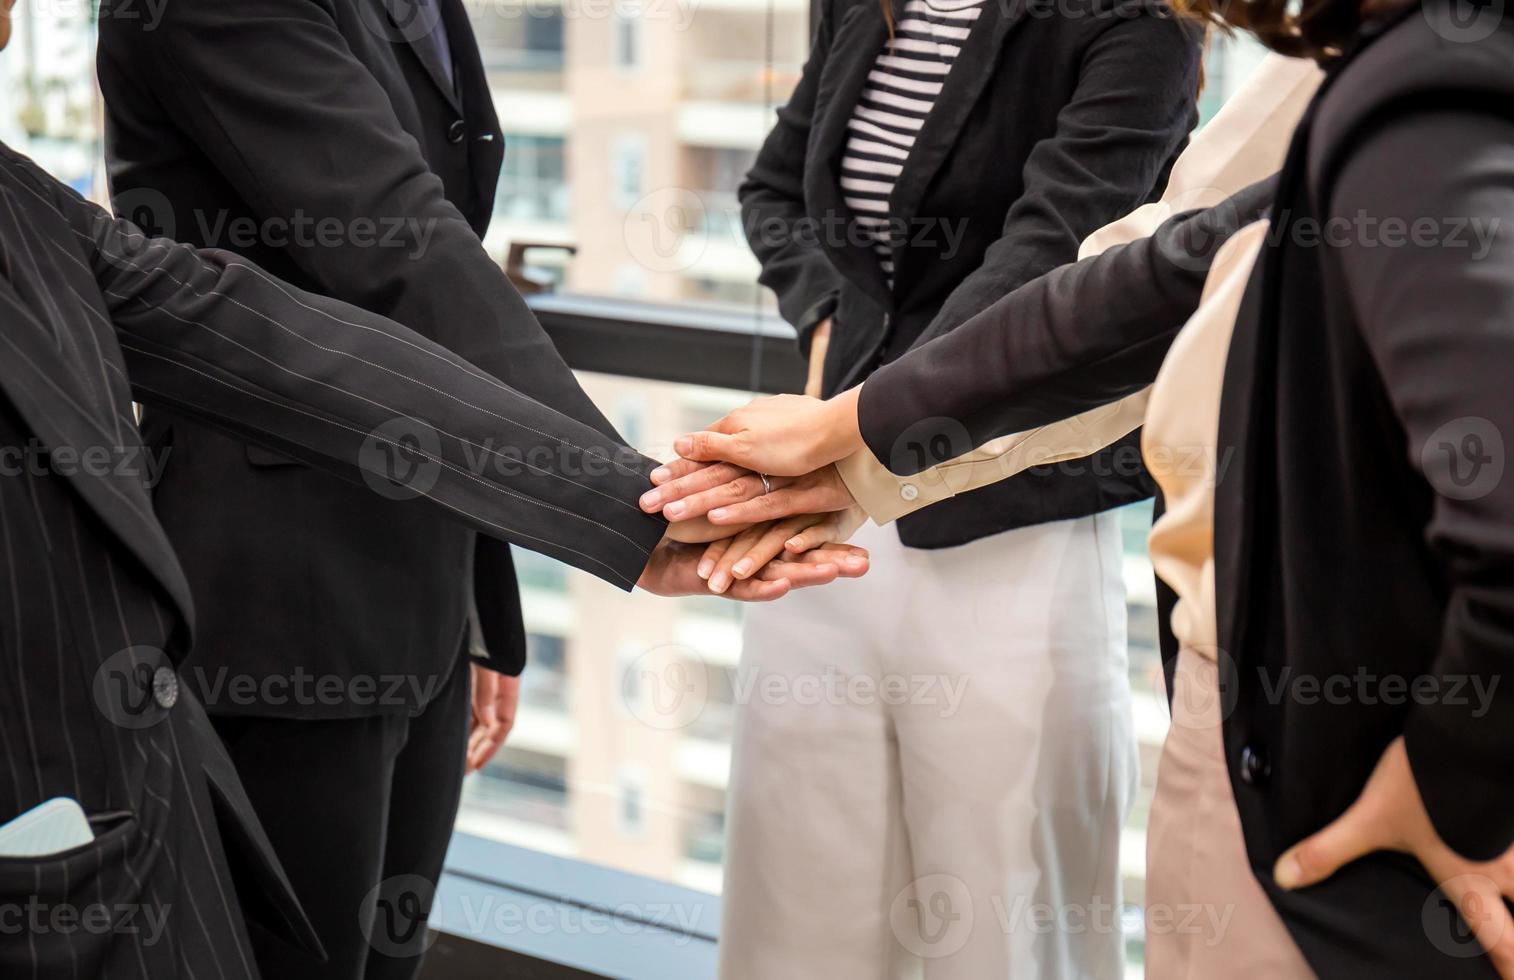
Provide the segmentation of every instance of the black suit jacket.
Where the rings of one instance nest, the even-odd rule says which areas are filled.
[[[1288,894],[1271,885],[1271,866],[1283,849],[1340,815],[1357,796],[1388,743],[1403,734],[1413,772],[1435,828],[1449,846],[1471,859],[1490,859],[1514,844],[1514,710],[1506,674],[1514,644],[1514,488],[1502,446],[1514,427],[1514,113],[1514,25],[1496,9],[1431,0],[1367,31],[1333,67],[1300,128],[1281,174],[1274,226],[1250,282],[1227,359],[1218,447],[1233,460],[1215,494],[1215,547],[1218,635],[1227,704],[1225,747],[1252,866],[1305,953],[1321,976],[1494,976],[1416,862],[1390,852],[1370,855],[1315,888]],[[1469,221],[1495,230],[1475,246]]]
[[[0,146],[0,625],[0,823],[54,796],[78,799],[95,824],[96,842],[44,859],[0,857],[0,905],[43,917],[0,935],[0,975],[151,980],[174,976],[256,978],[243,914],[310,948],[319,948],[198,699],[180,681],[193,650],[196,619],[189,580],[152,508],[146,483],[150,471],[133,417],[132,399],[173,410],[349,478],[357,492],[405,496],[399,512],[424,510],[572,563],[629,589],[666,527],[636,506],[654,462],[628,454],[595,428],[547,407],[391,321],[287,285],[237,257],[145,238]],[[526,467],[505,456],[475,466],[480,447],[512,444],[547,437],[562,449],[550,463]],[[408,451],[395,444],[396,434],[422,434]]]
[[[287,280],[402,322],[532,396],[612,437],[615,431],[584,394],[480,239],[489,222],[504,146],[474,38],[461,0],[437,0],[453,52],[457,85],[443,77],[423,19],[408,0],[186,0],[164,6],[160,22],[111,13],[109,0],[100,19],[99,75],[106,102],[107,157],[117,210],[191,243],[234,249]],[[509,550],[423,508],[406,508],[171,412],[153,410],[144,421],[149,442],[173,449],[154,504],[194,583],[202,621],[198,666],[263,679],[283,679],[296,670],[343,677],[374,669],[373,650],[384,653],[379,674],[445,678],[459,648],[472,587],[492,667],[515,674],[524,664],[525,640]],[[351,705],[258,708],[215,702],[210,710],[331,717],[361,710]],[[517,449],[551,449],[539,439]]]
[[[917,345],[950,331],[1015,288],[1074,259],[1083,237],[1161,192],[1167,171],[1196,119],[1199,33],[1160,7],[1121,0],[1076,0],[1071,6],[1032,0],[989,0],[966,42],[894,188],[891,215],[908,223],[909,233],[894,251],[894,288],[890,290],[873,250],[852,231],[838,176],[851,114],[887,32],[874,0],[832,0],[823,5],[810,60],[740,191],[747,234],[784,316],[799,329],[804,346],[814,325],[829,315],[833,331],[824,373],[827,396],[850,386]],[[900,520],[901,540],[919,547],[950,546],[1013,527],[1094,513],[1147,496],[1152,488],[1129,445],[1085,462],[1082,474],[1031,472]],[[1120,456],[1135,460],[1122,471],[1114,463]]]
[[[1514,356],[1514,218],[1510,104],[1514,106],[1514,30],[1505,18],[1475,44],[1460,38],[1478,22],[1447,0],[1409,8],[1391,28],[1372,28],[1332,70],[1298,132],[1278,184],[1271,231],[1250,282],[1226,365],[1217,452],[1230,461],[1215,500],[1216,588],[1226,756],[1253,870],[1312,966],[1322,977],[1495,975],[1418,864],[1401,855],[1378,852],[1301,893],[1277,890],[1270,872],[1282,850],[1325,825],[1354,801],[1387,744],[1404,734],[1416,780],[1438,832],[1449,845],[1473,859],[1490,859],[1514,843],[1509,767],[1514,711],[1501,679],[1514,641],[1514,483],[1507,474],[1501,433],[1514,432],[1514,391],[1507,368]],[[1061,271],[1006,298],[1001,308],[879,373],[862,389],[861,424],[875,452],[919,412],[956,412],[993,435],[1027,429],[1112,400],[1151,382],[1176,320],[1197,302],[1197,268],[1163,259],[1160,233]],[[988,361],[979,371],[947,370],[949,347],[974,341]],[[1351,201],[1336,202],[1341,174],[1364,144],[1376,153],[1356,170]],[[1472,248],[1468,219],[1496,223],[1484,256]],[[1407,230],[1428,218],[1434,241],[1416,245]],[[1404,223],[1401,242],[1382,237],[1386,218]],[[1088,326],[1102,305],[1111,330]],[[1391,147],[1371,138],[1398,124]],[[1089,343],[1094,332],[1124,346]]]

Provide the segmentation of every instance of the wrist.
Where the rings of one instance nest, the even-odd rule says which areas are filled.
[[[820,427],[820,444],[816,450],[823,463],[833,463],[865,448],[865,442],[861,434],[858,413],[858,406],[862,386],[858,385],[825,402],[825,424]]]

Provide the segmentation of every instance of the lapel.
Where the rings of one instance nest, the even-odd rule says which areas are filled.
[[[1258,258],[1239,311],[1225,366],[1217,440],[1219,459],[1231,451],[1233,460],[1222,484],[1216,486],[1213,516],[1217,642],[1234,659],[1239,658],[1246,642],[1251,581],[1258,569],[1254,541],[1262,521],[1276,518],[1266,509],[1275,506],[1274,474],[1276,453],[1277,349],[1281,313],[1278,309],[1285,244],[1291,237],[1287,224],[1298,214],[1295,204],[1303,199],[1309,132],[1320,94],[1315,99],[1298,124],[1279,176],[1279,186],[1270,218],[1268,240]]]
[[[454,0],[380,0],[393,28],[392,37],[405,42],[420,61],[438,89],[458,113],[462,112],[452,78],[448,77],[439,55],[433,35],[439,18],[447,19],[447,8],[453,6]]]
[[[868,4],[851,6],[836,28],[820,83],[821,116],[811,131],[804,174],[804,190],[807,215],[820,223],[817,236],[836,269],[887,310],[893,310],[892,291],[871,247],[852,231],[853,216],[844,201],[840,187],[840,167],[848,134],[847,125],[870,71],[887,38],[887,28],[876,8]]]
[[[886,310],[893,310],[893,294],[871,247],[849,233],[852,217],[840,191],[839,174],[848,134],[847,125],[876,58],[887,40],[887,27],[871,4],[851,7],[831,43],[826,72],[822,81],[823,117],[812,131],[804,188],[809,214],[824,222],[833,222],[846,230],[839,234],[830,223],[821,228],[821,239],[838,270],[881,303]],[[890,200],[890,213],[896,220],[912,221],[927,189],[963,129],[964,124],[999,67],[1001,48],[1012,27],[1025,17],[1028,0],[988,0],[945,81],[938,101],[926,118]]]
[[[82,466],[57,467],[88,506],[153,575],[176,606],[185,625],[194,625],[190,590],[176,556],[153,512],[151,500],[142,482],[115,465],[120,452],[141,451],[136,427],[122,429],[122,446],[115,446],[116,419],[110,409],[96,410],[97,393],[91,393],[83,379],[97,373],[73,371],[47,328],[20,301],[18,294],[7,284],[0,280],[0,308],[6,308],[4,329],[0,331],[0,393],[4,394],[38,439],[52,450],[67,446],[81,454],[94,446],[112,449],[111,464],[84,474]],[[83,311],[77,311],[69,323],[76,323]]]
[[[963,130],[964,124],[999,67],[1003,44],[1010,31],[1026,14],[1028,0],[987,0],[945,81],[938,100],[926,117],[890,199],[890,214],[905,222],[913,221],[927,189]],[[896,270],[899,256],[896,248]]]
[[[472,218],[475,232],[483,238],[492,214],[505,148],[502,134],[479,49],[466,8],[456,0],[438,0],[449,37],[457,79],[456,89],[467,124],[469,165],[476,205]]]

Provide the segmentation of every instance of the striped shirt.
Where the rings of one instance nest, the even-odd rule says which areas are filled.
[[[877,57],[848,124],[849,134],[843,159],[840,183],[844,200],[865,238],[870,241],[891,284],[894,272],[890,228],[889,199],[925,119],[938,98],[945,79],[986,0],[907,0],[894,33]]]

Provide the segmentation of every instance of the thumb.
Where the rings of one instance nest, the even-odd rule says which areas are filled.
[[[675,452],[682,458],[703,462],[714,461],[723,461],[744,465],[744,455],[734,436],[712,431],[702,431],[680,437],[675,442]]]
[[[1275,864],[1273,874],[1276,884],[1287,891],[1316,884],[1330,877],[1343,866],[1367,854],[1386,848],[1388,843],[1381,831],[1384,821],[1375,818],[1359,800],[1331,824],[1285,851]]]

